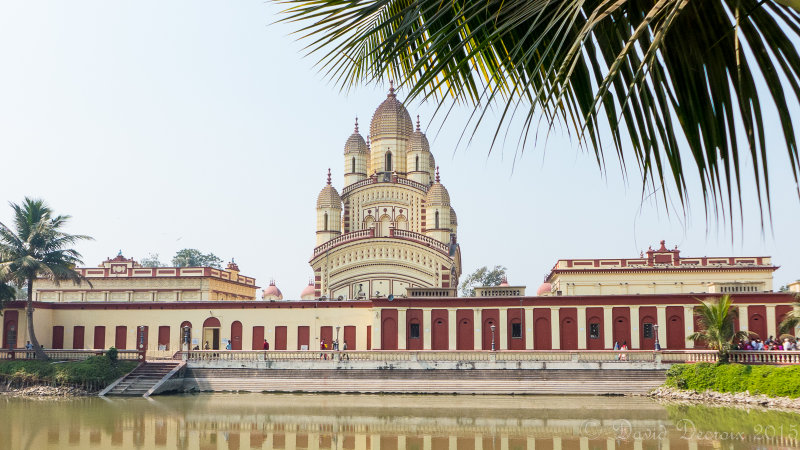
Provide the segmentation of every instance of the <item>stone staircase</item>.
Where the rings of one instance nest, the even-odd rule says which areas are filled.
[[[179,361],[158,361],[156,362],[147,362],[142,364],[133,371],[111,386],[107,390],[100,393],[101,396],[146,396],[150,390],[172,375],[173,371],[183,364]]]
[[[184,388],[203,391],[292,392],[422,393],[459,394],[565,394],[592,395],[615,394],[645,394],[665,381],[665,370],[631,369],[619,370],[573,369],[521,370],[424,370],[411,369],[389,370],[370,369],[356,370],[315,369],[308,370],[229,368],[190,368],[185,373]]]

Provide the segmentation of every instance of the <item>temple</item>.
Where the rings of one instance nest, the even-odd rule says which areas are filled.
[[[406,296],[408,288],[456,288],[461,271],[461,256],[457,236],[457,220],[448,191],[443,185],[426,137],[420,129],[419,117],[414,130],[409,113],[397,99],[393,87],[373,115],[367,140],[360,134],[357,118],[354,131],[344,145],[344,185],[340,194],[332,184],[330,171],[316,202],[317,218],[316,245],[310,263],[315,275],[315,298],[341,300],[391,296]]]

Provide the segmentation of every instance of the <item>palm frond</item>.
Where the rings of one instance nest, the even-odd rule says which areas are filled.
[[[770,212],[770,185],[764,114],[777,114],[794,183],[800,181],[800,160],[791,112],[800,98],[800,55],[797,48],[800,27],[797,0],[487,0],[482,2],[417,0],[273,0],[285,6],[283,21],[298,24],[297,36],[307,42],[306,53],[318,59],[318,69],[344,89],[393,77],[408,91],[408,98],[437,101],[437,111],[448,111],[456,104],[471,104],[476,110],[470,118],[474,133],[488,122],[486,111],[497,107],[499,114],[493,130],[492,147],[519,117],[523,125],[517,151],[531,147],[530,133],[537,128],[537,116],[549,122],[548,133],[559,122],[583,145],[593,149],[600,170],[605,170],[605,146],[613,147],[624,174],[634,158],[644,188],[661,188],[664,196],[675,190],[682,208],[686,206],[691,166],[695,170],[707,215],[725,213],[732,219],[735,205],[742,206],[742,181],[746,167],[751,167],[763,220]]]

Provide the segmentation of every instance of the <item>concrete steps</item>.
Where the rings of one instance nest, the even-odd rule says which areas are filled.
[[[282,370],[234,369],[190,369],[185,375],[192,388],[202,391],[297,392],[350,392],[496,394],[585,394],[589,395],[645,393],[662,384],[665,379],[665,371],[661,370],[431,370],[307,370],[300,371]]]
[[[180,362],[170,361],[168,362],[148,362],[140,366],[125,377],[104,395],[109,396],[143,396],[153,387],[167,376],[180,364]]]

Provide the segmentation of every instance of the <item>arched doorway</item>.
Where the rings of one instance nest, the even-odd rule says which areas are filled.
[[[474,330],[472,314],[473,310],[458,310],[457,313],[458,326],[457,331],[457,350],[474,350]]]
[[[563,350],[577,350],[577,323],[574,317],[566,317],[561,320],[560,327],[560,348]]]
[[[447,310],[440,309],[431,311],[432,319],[432,325],[431,329],[432,333],[431,346],[431,350],[447,350],[449,345],[449,337],[448,314]]]
[[[396,319],[389,317],[382,320],[382,329],[381,338],[382,336],[381,349],[384,350],[397,350],[397,324]]]
[[[501,350],[500,341],[500,333],[502,332],[499,320],[499,309],[484,309],[482,312],[482,350],[492,350],[492,342],[494,338],[494,346],[495,350]],[[492,326],[496,327],[492,333]]]
[[[586,335],[587,349],[592,350],[600,350],[605,349],[603,324],[604,322],[604,313],[603,308],[598,308],[587,308],[586,313]]]
[[[668,310],[667,327],[667,342],[666,348],[671,350],[684,349],[685,347],[685,342],[686,334],[684,331],[684,321],[682,312],[678,312],[670,314]]]
[[[242,350],[242,339],[243,327],[241,321],[234,321],[231,326],[231,350]]]
[[[386,215],[382,215],[380,219],[380,233],[379,235],[383,237],[388,237],[391,224],[391,220],[390,216]]]
[[[17,337],[18,311],[5,311],[3,315],[3,326],[4,332],[2,338],[2,344],[4,349],[12,348],[23,347],[17,343]]]
[[[199,346],[199,342],[195,343],[192,342],[192,323],[189,321],[183,321],[178,328],[178,338],[179,348],[183,351],[188,351],[192,349],[195,345]],[[188,327],[188,336],[184,335],[184,329]],[[187,336],[188,338],[188,343],[186,340]]]
[[[614,342],[619,344],[620,348],[624,343],[629,349],[631,345],[630,334],[630,310],[626,306],[621,308],[612,308],[613,320],[613,332],[612,337]]]
[[[552,350],[552,340],[550,320],[550,315],[551,313],[549,308],[534,308],[534,350]]]
[[[202,349],[220,350],[220,331],[221,325],[219,319],[212,317],[208,317],[203,324],[203,334]]]

